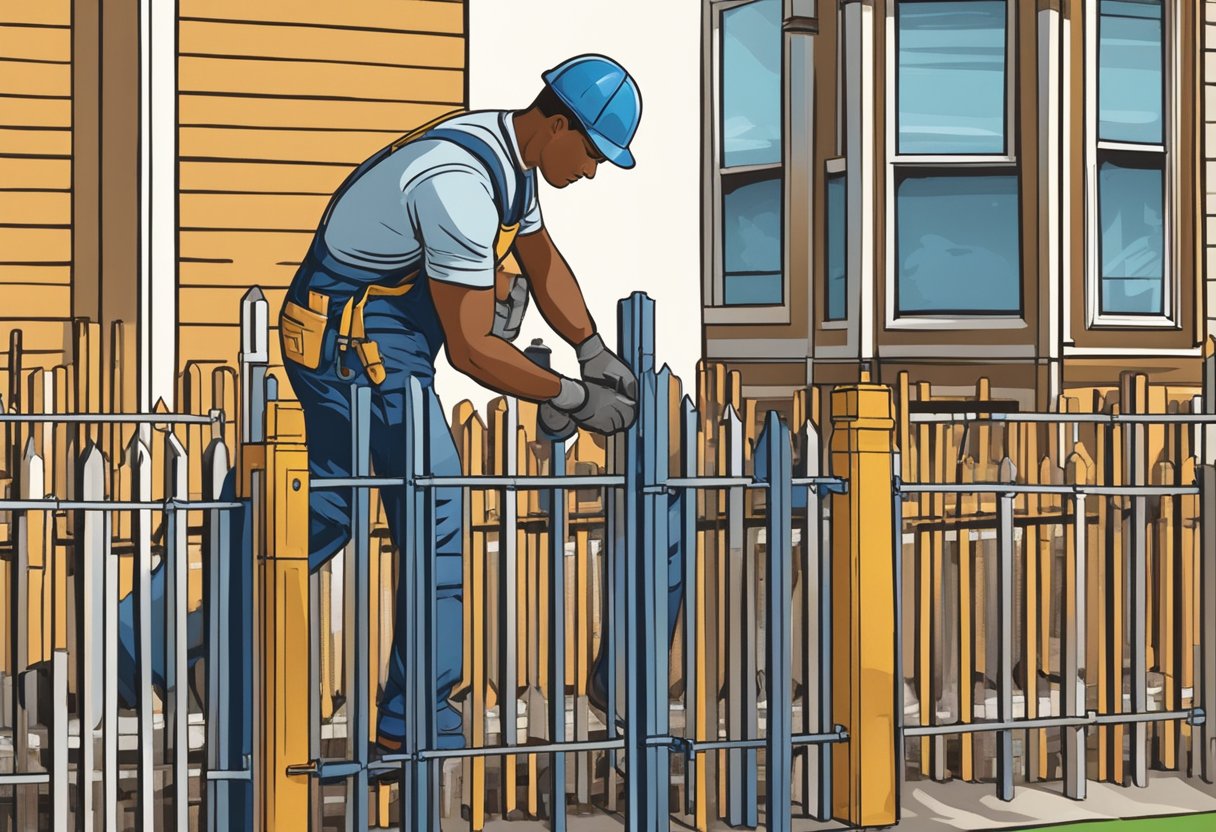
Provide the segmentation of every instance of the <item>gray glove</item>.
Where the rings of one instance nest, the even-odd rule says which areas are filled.
[[[551,441],[563,441],[574,435],[577,431],[577,426],[571,417],[566,413],[557,409],[549,400],[539,405],[538,414],[538,421],[543,437]]]
[[[492,334],[508,341],[514,341],[518,336],[521,324],[529,303],[529,292],[527,280],[521,276],[514,276],[507,298],[503,301],[496,300]]]
[[[543,430],[551,436],[563,438],[562,431],[571,429],[562,420],[567,420],[593,431],[607,435],[616,433],[628,428],[636,418],[636,402],[616,391],[598,384],[584,384],[563,377],[561,390],[557,396],[542,404],[538,416]]]
[[[632,403],[637,401],[637,379],[633,372],[617,355],[607,348],[599,334],[595,334],[576,347],[576,354],[580,364],[582,379],[595,385],[601,385],[621,393]]]

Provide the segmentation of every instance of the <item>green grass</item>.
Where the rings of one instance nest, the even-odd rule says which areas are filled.
[[[1127,820],[1113,820],[1091,821],[1048,826],[1030,827],[1043,830],[1068,830],[1078,832],[1216,832],[1216,812],[1181,816],[1144,818]]]

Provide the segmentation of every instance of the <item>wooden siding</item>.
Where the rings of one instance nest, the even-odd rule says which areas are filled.
[[[71,0],[48,0],[38,3],[6,3],[0,6],[0,361],[7,361],[10,330],[21,329],[26,365],[53,366],[63,362],[71,328],[66,324],[71,314],[72,199],[71,190],[72,112]]]
[[[403,132],[466,103],[465,3],[445,0],[351,0],[345,3],[225,0],[181,0],[179,30],[180,252],[178,356],[182,364],[192,360],[230,360],[239,351],[239,298],[249,286],[258,285],[266,292],[274,325],[282,298],[332,192],[355,165]],[[279,364],[278,334],[271,329],[271,362]]]

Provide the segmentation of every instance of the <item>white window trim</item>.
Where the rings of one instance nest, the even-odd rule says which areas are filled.
[[[1019,314],[941,315],[897,315],[895,290],[897,273],[895,230],[896,216],[895,184],[897,167],[972,167],[993,168],[1008,167],[1020,175],[1017,159],[1012,150],[1018,125],[1016,100],[1018,64],[1016,0],[1006,0],[1006,45],[1005,68],[1006,82],[1005,153],[989,155],[907,155],[897,153],[897,8],[899,0],[891,0],[886,7],[886,72],[885,119],[886,123],[885,250],[885,326],[889,330],[1023,329],[1027,327],[1024,315],[1026,298],[1025,283],[1026,262],[1022,235],[1019,231],[1019,291],[1023,312]],[[1019,195],[1019,218],[1023,207]]]
[[[782,190],[782,304],[743,306],[725,304],[724,291],[722,223],[722,178],[719,163],[721,156],[719,124],[720,120],[721,20],[724,11],[751,3],[756,0],[706,0],[704,11],[703,42],[709,58],[702,63],[708,69],[703,82],[703,99],[705,111],[703,145],[703,179],[707,202],[702,208],[704,272],[703,293],[703,323],[708,324],[789,324],[791,301],[788,248],[789,234],[789,189],[785,180],[789,165],[790,146],[787,86],[790,57],[788,37],[782,32],[781,87],[782,136],[781,163],[732,167],[731,172],[781,171]]]
[[[1085,3],[1085,126],[1085,157],[1086,265],[1086,328],[1180,329],[1179,310],[1179,277],[1174,267],[1174,254],[1181,249],[1175,219],[1179,212],[1176,155],[1177,140],[1181,136],[1179,103],[1175,94],[1177,82],[1181,75],[1178,17],[1172,3],[1162,1],[1163,25],[1164,133],[1162,146],[1148,146],[1134,143],[1098,141],[1098,46],[1099,2]],[[1162,315],[1134,315],[1104,314],[1100,312],[1100,232],[1098,210],[1098,150],[1125,150],[1163,154],[1163,194]]]

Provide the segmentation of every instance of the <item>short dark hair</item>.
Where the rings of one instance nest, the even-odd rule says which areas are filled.
[[[586,135],[586,129],[579,118],[547,83],[537,96],[531,106],[532,109],[537,109],[547,118],[560,115],[564,117],[571,127]]]

